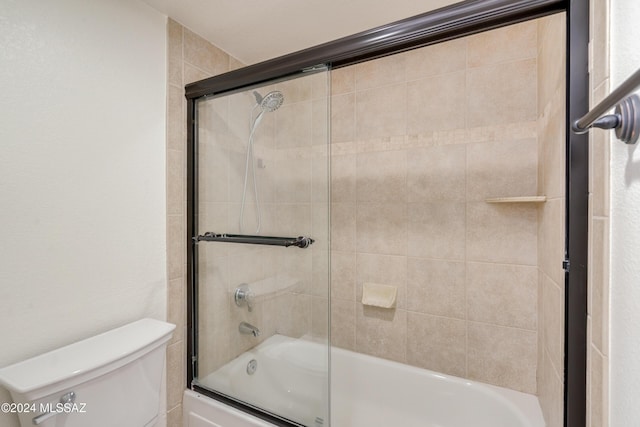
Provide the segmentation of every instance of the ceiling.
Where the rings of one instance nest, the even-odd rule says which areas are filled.
[[[283,55],[372,28],[452,4],[459,0],[142,0],[203,37],[247,65]]]

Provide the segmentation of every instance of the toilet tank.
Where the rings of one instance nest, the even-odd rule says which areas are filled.
[[[158,416],[166,346],[176,325],[152,319],[143,319],[4,368],[0,370],[0,383],[9,390],[14,401],[14,409],[19,410],[20,426],[69,427],[141,427],[154,425]]]

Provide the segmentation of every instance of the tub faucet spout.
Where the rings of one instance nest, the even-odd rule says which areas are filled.
[[[259,337],[261,333],[259,329],[256,327],[246,322],[241,322],[239,326],[239,329],[240,333],[249,335],[253,335],[255,337]]]

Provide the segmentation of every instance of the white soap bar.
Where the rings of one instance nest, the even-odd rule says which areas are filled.
[[[396,306],[397,287],[387,285],[372,283],[363,283],[363,289],[362,304],[372,306],[387,308],[392,308]]]

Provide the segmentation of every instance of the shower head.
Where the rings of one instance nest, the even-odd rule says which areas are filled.
[[[259,93],[255,91],[253,93],[256,99],[256,102],[264,112],[272,112],[278,109],[282,104],[284,100],[284,95],[279,91],[272,91],[267,93],[263,98]]]

